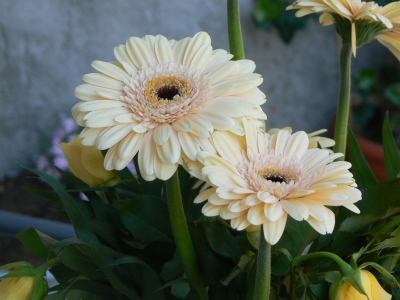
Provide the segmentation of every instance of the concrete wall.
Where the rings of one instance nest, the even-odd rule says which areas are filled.
[[[90,64],[93,60],[114,60],[113,47],[126,41],[128,37],[161,33],[169,38],[180,39],[202,30],[211,34],[214,48],[228,49],[226,22],[226,3],[222,0],[106,0],[1,0],[0,5],[0,173],[11,173],[18,169],[18,165],[31,165],[39,152],[41,142],[50,137],[57,122],[59,112],[69,114],[71,106],[77,101],[72,94],[73,89],[80,84],[82,75],[93,71]],[[280,127],[290,125],[296,130],[310,131],[329,126],[335,114],[338,81],[337,48],[333,26],[324,28],[315,21],[310,21],[306,30],[298,32],[290,45],[284,44],[275,30],[268,32],[256,29],[251,19],[252,0],[242,0],[241,7],[243,33],[247,58],[254,60],[257,65],[256,71],[264,76],[264,82],[261,87],[269,99],[263,108],[268,116],[267,127]],[[376,61],[375,51],[382,51],[378,46],[369,51],[359,51],[359,61]]]

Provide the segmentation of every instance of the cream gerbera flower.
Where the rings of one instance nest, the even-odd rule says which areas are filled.
[[[371,22],[377,22],[384,25],[383,28],[392,28],[391,22],[381,14],[374,12],[378,6],[374,1],[366,2],[359,0],[297,0],[291,5],[287,7],[287,10],[292,9],[298,9],[295,16],[301,17],[309,14],[323,12],[319,19],[320,23],[325,26],[333,24],[335,22],[333,14],[335,14],[343,18],[348,19],[351,23],[351,41],[353,54],[356,55],[356,48],[362,44],[370,42],[371,38],[369,35],[365,40],[364,36],[366,32],[370,33],[371,29],[363,32],[363,41],[357,41],[358,35],[356,32],[358,20],[366,20]]]
[[[383,19],[387,19],[393,26],[393,28],[382,33],[377,36],[377,40],[385,46],[400,60],[400,2],[392,2],[383,7],[377,7],[374,11],[375,14]]]
[[[199,194],[195,200],[195,204],[208,200],[201,210],[207,216],[220,216],[224,219],[230,220],[232,227],[238,230],[242,230],[251,225],[263,225],[265,239],[272,244],[277,243],[283,233],[288,215],[298,221],[305,220],[316,230],[321,234],[332,233],[335,222],[335,217],[332,211],[324,206],[344,206],[358,214],[358,208],[353,204],[361,199],[361,192],[357,189],[352,175],[348,170],[351,165],[347,162],[341,161],[333,162],[343,154],[332,154],[328,150],[319,148],[309,149],[309,138],[305,132],[298,132],[291,134],[286,130],[281,130],[274,134],[270,135],[256,129],[244,119],[245,137],[237,137],[228,132],[215,131],[211,139],[219,155],[203,152],[198,153],[199,162],[191,162],[188,166],[192,175],[207,181],[212,187]]]
[[[105,159],[105,166],[107,170],[124,168],[139,150],[138,158],[141,175],[147,180],[158,178],[165,180],[171,177],[176,170],[183,154],[193,161],[200,150],[214,151],[208,137],[216,130],[227,130],[243,136],[243,128],[239,118],[267,119],[260,106],[265,100],[265,96],[257,87],[262,81],[261,75],[253,73],[255,66],[254,62],[247,60],[231,61],[232,55],[221,49],[213,50],[208,33],[200,32],[192,38],[185,38],[179,41],[168,40],[163,36],[146,36],[142,38],[130,37],[126,44],[115,47],[114,52],[118,62],[114,63],[94,61],[92,66],[99,72],[82,76],[84,83],[75,89],[75,96],[81,100],[72,109],[75,122],[79,125],[85,127],[80,136],[84,145],[94,145],[101,150],[108,149]]]

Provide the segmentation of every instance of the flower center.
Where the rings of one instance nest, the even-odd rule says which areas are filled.
[[[269,168],[261,170],[257,172],[259,176],[266,180],[267,180],[271,181],[275,183],[284,183],[288,184],[292,181],[295,181],[295,176],[283,170],[281,170],[274,168]]]
[[[174,86],[164,86],[157,91],[157,95],[159,100],[162,99],[173,100],[176,95],[180,96],[179,90]]]
[[[124,81],[125,86],[123,87],[125,93],[124,100],[131,109],[134,119],[149,128],[153,128],[161,123],[172,123],[190,113],[196,112],[206,105],[212,98],[210,88],[209,80],[201,70],[193,69],[179,64],[171,63],[165,64],[157,64],[150,67],[144,67],[131,77]]]
[[[170,75],[166,76],[160,76],[155,78],[148,81],[144,90],[144,93],[147,99],[157,106],[161,105],[164,106],[170,104],[171,101],[177,101],[188,96],[191,90],[191,85],[189,81],[174,75]]]

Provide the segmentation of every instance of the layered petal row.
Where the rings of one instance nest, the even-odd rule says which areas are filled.
[[[322,234],[330,233],[334,230],[335,218],[333,212],[325,206],[343,206],[355,212],[359,212],[354,204],[361,199],[361,193],[357,188],[352,175],[349,171],[351,164],[346,161],[333,161],[342,155],[323,149],[310,147],[310,140],[317,137],[316,133],[311,134],[311,138],[304,132],[297,132],[292,134],[289,130],[276,130],[271,135],[260,130],[244,119],[245,137],[238,137],[228,132],[218,131],[213,133],[211,139],[217,153],[211,153],[203,151],[198,154],[198,162],[188,162],[187,168],[192,175],[207,182],[211,187],[205,190],[195,199],[195,203],[206,202],[201,211],[207,216],[219,216],[230,221],[232,227],[238,230],[242,230],[252,225],[263,226],[265,238],[271,244],[277,243],[283,233],[288,215],[297,221],[305,220],[317,231]]]
[[[84,75],[82,84],[75,89],[74,95],[81,100],[71,109],[76,124],[85,127],[80,135],[83,145],[94,146],[101,150],[107,150],[104,165],[107,170],[124,168],[138,152],[140,172],[147,181],[157,178],[165,180],[172,176],[181,160],[182,156],[194,161],[199,150],[214,152],[209,137],[216,130],[227,130],[236,135],[244,135],[243,125],[240,121],[242,117],[263,120],[267,118],[260,107],[265,101],[265,96],[257,87],[262,83],[262,76],[254,73],[255,65],[251,60],[231,61],[233,56],[224,50],[212,48],[210,36],[203,31],[190,38],[185,38],[179,41],[169,40],[162,35],[129,38],[126,44],[115,47],[114,52],[117,62],[112,63],[95,61],[91,64],[98,72]]]

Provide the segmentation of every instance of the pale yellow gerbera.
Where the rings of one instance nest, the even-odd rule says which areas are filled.
[[[287,10],[292,9],[298,9],[295,16],[301,17],[309,14],[323,12],[319,19],[320,23],[325,26],[333,24],[334,20],[331,14],[336,14],[351,21],[351,41],[353,54],[356,55],[357,42],[356,23],[357,20],[368,20],[372,22],[381,22],[388,28],[392,28],[392,24],[387,18],[380,14],[374,12],[378,6],[374,1],[366,2],[359,0],[311,0],[313,1],[305,0],[299,0],[287,7]]]
[[[374,11],[375,14],[381,18],[386,19],[393,25],[393,28],[377,36],[377,40],[389,49],[396,57],[396,58],[400,60],[400,2],[392,2],[383,7],[377,7]]]
[[[358,208],[353,204],[361,199],[361,192],[357,189],[352,175],[348,170],[352,165],[346,161],[333,161],[343,155],[339,153],[333,154],[325,149],[308,149],[310,143],[307,134],[303,132],[290,133],[286,130],[281,130],[271,136],[257,129],[244,120],[244,124],[246,133],[244,137],[235,136],[228,132],[216,131],[211,138],[218,155],[203,151],[198,154],[198,162],[191,162],[188,166],[192,175],[206,181],[212,186],[198,195],[194,203],[199,203],[208,200],[201,210],[207,216],[219,216],[230,221],[232,227],[240,231],[251,225],[263,225],[265,239],[271,244],[277,243],[283,233],[288,215],[298,221],[305,220],[317,231],[322,234],[330,233],[334,230],[335,217],[332,211],[324,206],[344,206],[358,214]]]
[[[216,130],[228,130],[239,135],[244,135],[240,117],[267,119],[260,106],[265,102],[265,95],[256,87],[262,83],[261,75],[253,73],[255,65],[251,60],[231,61],[232,55],[221,49],[213,50],[208,33],[200,32],[192,38],[185,38],[179,41],[168,40],[162,35],[129,38],[126,44],[115,47],[114,52],[118,62],[114,63],[95,61],[91,65],[99,72],[82,76],[84,83],[75,89],[75,96],[81,100],[72,109],[75,122],[79,125],[85,127],[80,135],[85,146],[94,145],[101,150],[108,149],[104,164],[107,170],[124,168],[139,150],[138,158],[141,175],[147,180],[158,178],[166,180],[172,176],[181,160],[183,154],[193,161],[200,150],[214,151],[208,137]]]

